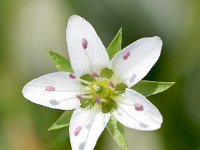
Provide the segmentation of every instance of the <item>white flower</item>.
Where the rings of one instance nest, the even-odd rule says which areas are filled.
[[[162,121],[162,117],[158,109],[147,100],[144,96],[129,88],[139,82],[149,71],[159,58],[161,52],[162,40],[158,37],[151,37],[139,39],[120,51],[110,60],[108,55],[106,49],[93,28],[90,23],[79,16],[71,16],[68,22],[66,33],[67,44],[71,63],[74,73],[62,72],[57,72],[45,75],[31,81],[23,88],[22,92],[24,97],[35,103],[55,109],[68,110],[76,109],[75,110],[72,115],[69,129],[71,145],[73,150],[92,150],[109,120],[110,116],[112,115],[124,126],[140,130],[154,130],[160,128]],[[104,68],[108,68],[114,72],[114,73],[110,79],[100,77],[101,72]],[[95,80],[91,82],[79,78],[86,74],[90,74]],[[125,84],[127,87],[122,94],[120,91],[118,91],[117,87],[122,88]],[[81,102],[85,102],[81,108]]]

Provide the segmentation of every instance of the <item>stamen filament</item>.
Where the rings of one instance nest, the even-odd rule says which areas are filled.
[[[86,98],[90,99],[94,98],[90,95],[83,95],[82,98]]]

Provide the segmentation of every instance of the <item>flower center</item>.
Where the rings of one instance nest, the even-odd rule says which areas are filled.
[[[91,75],[87,74],[81,77],[81,79],[83,86],[83,90],[87,88],[87,92],[80,98],[81,106],[83,108],[92,108],[95,104],[99,105],[102,110],[103,113],[107,113],[117,109],[117,104],[115,101],[115,97],[119,95],[120,94],[124,93],[125,90],[127,86],[121,83],[116,85],[114,85],[112,81],[109,79],[111,78],[113,74],[112,70],[108,69],[109,68],[104,68],[98,76],[98,74],[93,72]],[[94,73],[95,75],[95,76],[93,75]]]
[[[102,99],[106,99],[109,95],[112,90],[109,86],[109,81],[107,79],[103,79],[99,78],[99,79],[92,83],[91,88],[91,90],[93,94],[95,97],[97,96]]]

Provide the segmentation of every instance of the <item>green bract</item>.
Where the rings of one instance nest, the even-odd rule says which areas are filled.
[[[112,116],[109,121],[107,125],[107,128],[109,132],[113,137],[114,139],[119,145],[123,150],[128,150],[128,144],[124,130],[123,125],[121,124]]]
[[[73,112],[72,110],[67,110],[69,111],[65,111],[58,119],[48,130],[50,131],[51,130],[55,130],[63,128],[69,126],[71,116]]]
[[[121,50],[122,38],[122,29],[121,27],[117,34],[111,42],[107,49],[109,57],[110,57],[110,59],[119,51]]]
[[[70,61],[64,57],[57,53],[50,50],[49,49],[49,54],[55,65],[58,70],[62,71],[73,72],[72,67],[71,69]]]
[[[131,88],[132,89],[140,93],[146,97],[151,96],[149,95],[154,95],[156,94],[164,91],[171,87],[174,83],[175,85],[175,82],[163,82],[151,81],[143,80],[141,81]]]

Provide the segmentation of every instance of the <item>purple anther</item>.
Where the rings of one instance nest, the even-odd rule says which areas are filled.
[[[75,96],[80,100],[82,99],[82,95],[80,94]]]
[[[109,84],[110,87],[113,88],[114,88],[114,85],[112,81],[110,81]]]
[[[47,86],[46,85],[45,90],[49,92],[55,91],[55,87],[53,86]]]
[[[142,105],[139,103],[135,103],[134,106],[136,111],[143,111],[144,109],[143,105]]]
[[[75,129],[74,133],[75,137],[76,135],[77,137],[80,132],[82,128],[83,127],[79,126]]]
[[[126,60],[127,60],[130,55],[130,53],[131,52],[127,51],[123,54],[123,59]]]
[[[75,79],[76,77],[74,74],[70,73],[69,76],[71,79]]]
[[[92,72],[92,76],[95,77],[100,77],[96,72]]]
[[[100,103],[101,101],[100,97],[96,96],[95,99],[97,103]]]
[[[88,41],[84,38],[82,40],[82,46],[85,50],[86,49],[88,45]]]

